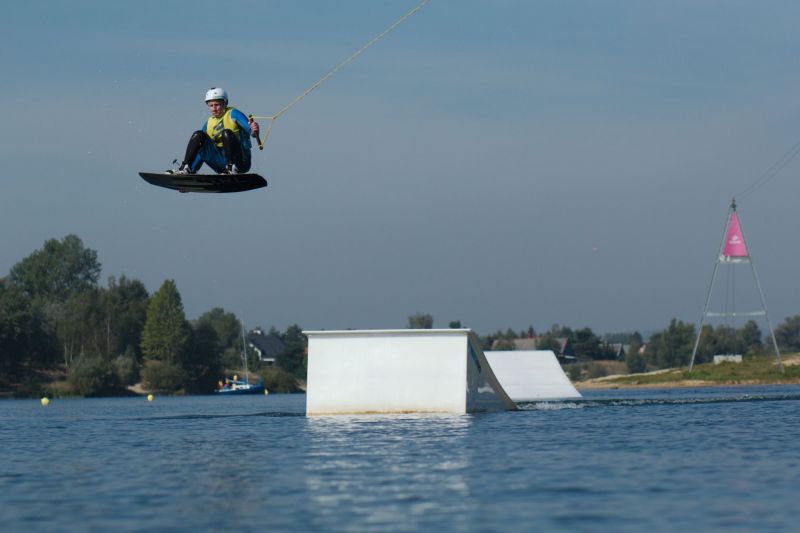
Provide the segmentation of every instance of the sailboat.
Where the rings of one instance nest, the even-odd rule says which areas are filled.
[[[232,379],[226,378],[224,382],[221,381],[218,389],[214,391],[215,394],[224,395],[262,394],[266,391],[263,378],[256,384],[250,383],[247,357],[246,352],[246,342],[244,328],[242,324],[242,339],[243,343],[242,356],[245,372],[245,376],[244,380],[239,380],[239,375],[234,375]]]

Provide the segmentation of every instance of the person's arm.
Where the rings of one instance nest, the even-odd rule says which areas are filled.
[[[255,136],[258,130],[257,123],[255,128],[251,128],[251,121],[242,112],[237,109],[234,109],[231,114],[231,118],[237,122],[242,130],[249,136]],[[253,121],[252,124],[256,124]]]

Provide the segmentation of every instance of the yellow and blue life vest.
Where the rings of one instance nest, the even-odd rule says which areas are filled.
[[[228,129],[232,131],[242,143],[243,147],[250,149],[250,138],[251,133],[247,117],[240,111],[232,107],[228,106],[222,116],[218,118],[213,117],[209,117],[202,130],[213,140],[217,147],[222,148],[222,136],[223,130]]]

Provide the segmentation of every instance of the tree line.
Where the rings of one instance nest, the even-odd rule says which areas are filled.
[[[305,378],[304,340],[299,327],[294,324],[282,333],[273,328],[271,332],[283,339],[287,347],[278,357],[276,368],[261,368],[259,360],[243,346],[241,324],[234,314],[215,307],[191,322],[186,318],[180,294],[174,281],[168,278],[152,296],[141,281],[123,276],[109,278],[105,288],[98,284],[101,268],[96,252],[86,247],[77,235],[68,235],[61,240],[52,239],[12,267],[6,277],[0,278],[0,389],[12,390],[21,395],[41,394],[44,384],[63,374],[67,377],[58,393],[91,396],[125,394],[128,386],[141,382],[149,390],[192,393],[210,393],[227,370],[239,369],[242,363],[241,354],[245,353],[251,368],[266,378],[268,388],[280,391],[296,390],[296,380]]]
[[[673,318],[665,329],[652,333],[646,341],[639,331],[597,334],[587,327],[576,329],[556,324],[541,334],[537,333],[533,326],[517,331],[510,328],[479,337],[484,350],[492,349],[505,350],[515,349],[515,339],[537,338],[536,348],[542,350],[551,350],[559,355],[564,340],[571,345],[578,361],[624,360],[631,373],[651,370],[687,366],[697,338],[697,325]],[[740,327],[724,324],[714,326],[705,324],[699,341],[695,362],[699,364],[710,362],[715,354],[740,354],[746,356],[768,355],[774,353],[772,338],[764,335],[756,322],[750,319]],[[800,314],[785,318],[783,323],[774,328],[775,340],[782,353],[800,352]],[[413,328],[433,327],[433,318],[430,314],[419,313],[409,316],[408,327]],[[455,328],[462,327],[461,321],[451,321],[448,327]],[[626,349],[621,353],[616,347],[621,343]]]
[[[210,393],[226,372],[241,368],[241,354],[245,352],[250,368],[264,376],[268,390],[297,391],[298,381],[306,378],[307,362],[305,356],[306,340],[299,325],[292,325],[282,332],[272,327],[269,333],[282,339],[286,346],[273,367],[261,367],[260,360],[242,344],[242,325],[235,315],[217,306],[191,321],[187,320],[176,282],[168,278],[151,296],[141,281],[124,276],[108,278],[105,288],[98,283],[102,267],[95,251],[85,247],[77,235],[68,235],[61,240],[52,239],[11,268],[8,275],[0,279],[0,392],[32,396],[41,393],[43,385],[66,375],[57,393],[91,396],[125,394],[129,386],[140,382],[149,390],[192,393]],[[568,340],[579,360],[590,361],[620,358],[614,344],[626,344],[624,359],[630,372],[687,365],[697,333],[696,326],[673,318],[665,329],[652,334],[647,341],[637,331],[599,335],[587,327],[577,329],[556,325],[539,335],[532,326],[522,330],[500,330],[480,338],[484,349],[512,349],[514,339],[538,337],[537,348],[560,352],[563,339]],[[740,327],[705,325],[695,361],[702,364],[718,353],[768,354],[773,340],[765,339],[756,322],[750,321]],[[775,339],[783,352],[800,352],[800,315],[794,315],[775,328]],[[417,313],[408,317],[409,328],[433,328],[434,320],[431,314]],[[449,328],[462,328],[461,321],[450,321]]]

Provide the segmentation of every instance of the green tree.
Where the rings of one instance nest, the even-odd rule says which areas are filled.
[[[646,368],[646,361],[644,355],[639,353],[644,343],[642,335],[637,331],[633,332],[626,340],[627,348],[626,346],[625,360],[627,365],[628,361],[628,354],[635,354],[634,360],[641,360],[641,362],[633,363],[636,368],[641,368],[643,369],[636,372],[643,372]],[[635,371],[630,370],[630,365],[628,365],[629,371],[633,372]]]
[[[67,381],[73,393],[84,396],[102,396],[117,395],[124,390],[113,365],[101,357],[93,356],[81,357],[70,370],[67,377]]]
[[[739,354],[743,353],[742,347],[738,337],[737,332],[733,327],[726,325],[720,325],[715,328],[715,333],[717,340],[718,354]]]
[[[763,353],[764,348],[762,339],[763,337],[761,330],[755,321],[750,320],[743,325],[737,332],[739,344],[743,347],[742,353],[749,354],[759,354]]]
[[[562,326],[558,324],[553,324],[549,331],[554,337],[559,338],[566,338],[570,340],[574,344],[575,340],[573,330],[566,326]]]
[[[215,329],[207,322],[200,322],[193,327],[191,338],[190,348],[184,358],[185,381],[187,392],[194,392],[209,393],[213,391],[222,373],[220,361],[221,350],[219,338]]]
[[[557,354],[561,354],[561,343],[550,330],[541,336],[537,344],[537,350],[550,350]]]
[[[45,366],[52,362],[57,353],[53,336],[47,331],[44,317],[40,311],[32,305],[30,299],[25,297],[21,289],[11,284],[5,279],[0,279],[0,379],[17,378],[25,366]]]
[[[491,344],[489,348],[490,349],[501,351],[511,351],[515,349],[515,345],[512,339],[503,337],[499,338],[496,338],[496,343],[494,340]]]
[[[141,362],[141,338],[146,318],[146,314],[149,301],[149,295],[143,283],[139,280],[126,278],[123,274],[117,281],[113,276],[109,278],[107,290],[102,292],[100,305],[104,308],[104,321],[102,325],[106,335],[106,355],[111,357],[123,354],[133,355],[137,360]]]
[[[713,355],[720,353],[719,350],[717,335],[712,326],[708,324],[703,324],[701,331],[697,351],[695,358],[695,363],[699,364],[706,363],[712,360]]]
[[[634,374],[647,371],[647,361],[643,353],[640,353],[644,344],[644,340],[641,333],[634,331],[627,339],[628,348],[625,352],[625,366],[628,367],[628,372]]]
[[[183,369],[178,365],[168,362],[157,360],[150,360],[145,362],[141,375],[145,387],[151,390],[170,392],[178,391],[182,389],[186,381],[186,375]]]
[[[54,328],[57,339],[62,351],[64,365],[68,368],[81,357],[92,355],[97,356],[104,354],[101,345],[100,333],[102,318],[99,314],[99,291],[95,288],[90,288],[81,292],[72,293],[64,302],[50,304],[45,308],[50,322]]]
[[[285,371],[281,368],[277,366],[270,366],[265,368],[261,371],[261,375],[264,380],[264,385],[269,392],[280,393],[292,393],[300,391],[297,385],[297,380],[295,376]]]
[[[276,356],[276,362],[279,367],[298,378],[305,379],[307,370],[307,360],[305,354],[305,349],[307,344],[307,340],[303,334],[301,328],[296,324],[288,327],[285,333],[279,336],[287,346],[284,350]]]
[[[634,331],[627,339],[628,340],[624,341],[632,347],[635,346],[637,351],[643,346],[644,342],[642,335],[638,331]]]
[[[232,312],[227,312],[222,308],[216,307],[201,315],[194,323],[193,326],[196,330],[201,324],[206,324],[213,328],[216,333],[218,339],[221,355],[221,361],[224,366],[231,368],[236,367],[241,364],[242,342],[242,327],[240,322]]]
[[[507,328],[507,330],[501,335],[503,338],[511,340],[512,339],[517,339],[520,337],[518,333],[511,328]]]
[[[573,348],[577,356],[582,357],[586,357],[594,359],[600,358],[602,354],[600,350],[600,343],[599,339],[590,328],[586,327],[574,331],[573,342]]]
[[[631,337],[638,334],[638,332],[613,332],[611,333],[607,333],[603,336],[603,340],[609,343],[618,343],[625,344],[630,342]]]
[[[638,350],[634,351],[632,350],[625,354],[625,361],[627,369],[631,373],[638,373],[645,372],[647,367],[646,362],[644,355],[640,354]]]
[[[789,352],[795,352],[800,351],[800,314],[785,318],[785,321],[774,329],[775,339],[780,349]]]
[[[83,355],[94,355],[102,357],[108,362],[132,348],[138,362],[141,358],[139,348],[148,300],[147,292],[142,283],[135,280],[129,280],[123,276],[118,283],[113,277],[109,279],[109,288],[90,287],[72,294],[64,302],[47,304],[46,309],[61,346],[65,365],[69,367],[76,358]]]
[[[580,364],[575,363],[568,366],[568,370],[567,371],[569,378],[572,382],[576,382],[580,380],[582,375],[582,370]]]
[[[408,317],[408,329],[432,329],[434,320],[432,315],[428,314],[421,313],[417,313]]]
[[[71,295],[96,285],[102,267],[98,261],[96,252],[83,246],[81,239],[75,235],[69,234],[60,241],[53,239],[46,241],[42,249],[34,252],[12,267],[9,276],[13,284],[17,286],[30,298],[50,302],[63,302]]]
[[[487,350],[514,350],[515,348],[514,339],[518,339],[518,335],[512,328],[507,328],[505,331],[499,330],[485,337],[481,338],[482,349]]]
[[[659,368],[671,368],[688,364],[695,339],[695,328],[693,324],[683,322],[673,318],[667,329],[652,336],[650,344],[650,362],[655,364]]]
[[[759,327],[754,321],[750,320],[742,328],[736,329],[727,325],[719,325],[715,328],[707,324],[703,326],[695,362],[702,363],[711,361],[714,355],[725,354],[758,354],[763,352],[762,334]]]
[[[462,327],[461,321],[450,321],[448,327],[451,329],[461,329]]]
[[[611,343],[605,340],[599,343],[595,357],[595,359],[602,360],[613,360],[617,359],[617,352],[615,346]],[[621,361],[623,358],[620,358]]]
[[[126,386],[135,384],[139,380],[140,374],[140,365],[133,348],[129,346],[129,350],[124,354],[117,357],[112,361],[114,368],[114,370],[118,377],[121,384]]]
[[[141,344],[142,353],[146,359],[166,362],[182,368],[183,358],[191,339],[191,329],[186,319],[180,295],[173,280],[166,280],[150,300],[147,309]]]

